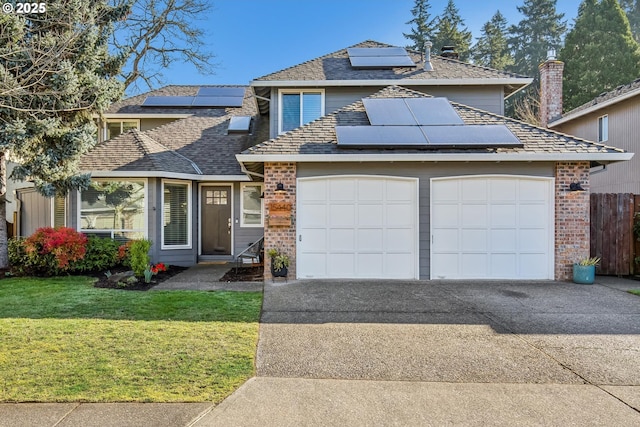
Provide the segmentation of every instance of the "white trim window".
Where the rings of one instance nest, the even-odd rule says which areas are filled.
[[[241,183],[241,188],[240,209],[241,227],[264,227],[264,199],[261,197],[263,193],[263,183]]]
[[[608,115],[604,115],[598,118],[598,142],[604,142],[608,140],[608,130],[609,126],[608,121]]]
[[[79,196],[80,202],[80,208],[78,214],[78,226],[80,231],[86,234],[92,234],[111,238],[122,241],[134,239],[147,238],[148,233],[147,226],[147,179],[94,179],[88,189],[81,191]]]
[[[161,200],[162,212],[162,249],[190,249],[191,245],[192,225],[191,226],[192,210],[192,194],[190,182],[180,181],[162,180],[162,196]]]
[[[114,138],[132,129],[140,130],[140,119],[128,119],[124,120],[112,119],[107,119],[105,123],[104,134],[104,139],[107,140]]]
[[[279,95],[279,113],[278,115],[279,121],[278,125],[279,133],[283,133],[295,129],[324,115],[325,103],[325,94],[323,89],[310,89],[308,90],[280,90]]]

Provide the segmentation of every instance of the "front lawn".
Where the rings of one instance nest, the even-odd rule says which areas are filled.
[[[258,324],[262,293],[174,291],[137,292],[94,288],[91,279],[84,277],[64,277],[60,278],[17,278],[0,280],[0,401],[27,401],[50,402],[79,401],[106,402],[136,401],[143,402],[220,402],[254,374],[254,358],[258,335]]]
[[[629,290],[628,292],[638,296],[640,296],[640,290]]]

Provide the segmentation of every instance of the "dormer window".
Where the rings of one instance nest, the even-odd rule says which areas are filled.
[[[283,133],[295,129],[320,117],[324,114],[324,90],[281,90],[279,98],[279,133]]]
[[[140,120],[130,120],[107,120],[105,130],[105,141],[116,137],[132,129],[140,129]]]

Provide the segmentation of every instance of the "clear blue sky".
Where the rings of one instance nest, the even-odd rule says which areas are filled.
[[[202,76],[190,66],[176,63],[164,73],[166,84],[247,84],[253,79],[349,46],[368,39],[401,46],[409,42],[401,35],[411,27],[405,24],[412,18],[410,11],[415,0],[211,0],[211,10],[198,25],[205,29],[207,43],[218,65],[210,76]],[[455,4],[475,40],[480,36],[480,29],[498,9],[505,16],[510,24],[515,24],[523,18],[515,8],[525,0],[456,0]],[[580,0],[558,0],[557,7],[571,26],[576,16]],[[441,14],[448,0],[430,0],[430,11],[432,17]]]

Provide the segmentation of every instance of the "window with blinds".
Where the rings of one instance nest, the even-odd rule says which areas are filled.
[[[163,247],[190,247],[190,232],[191,228],[190,223],[190,183],[167,182],[163,182],[163,199],[162,203],[163,209],[162,213],[163,217]]]
[[[280,93],[280,125],[279,132],[282,133],[292,130],[312,121],[322,116],[324,111],[324,92],[320,90],[287,90]]]
[[[66,226],[66,198],[54,197],[52,201],[52,224],[54,228],[58,227],[62,227]]]

